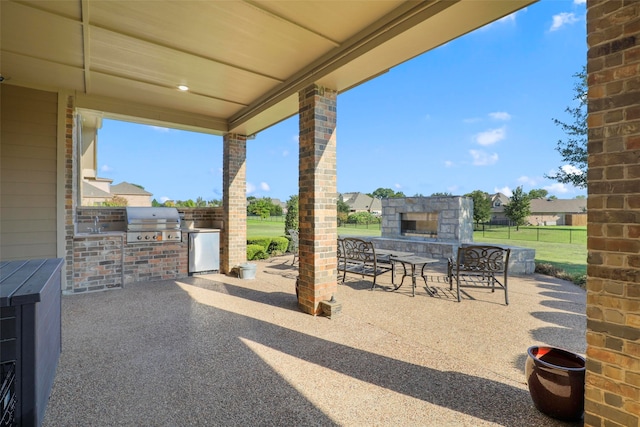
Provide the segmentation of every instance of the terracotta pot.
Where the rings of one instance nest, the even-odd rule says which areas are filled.
[[[536,408],[543,413],[554,418],[565,420],[578,420],[583,416],[584,410],[585,359],[577,354],[562,349],[551,347],[533,346],[528,349],[528,355],[525,367],[525,373],[531,397]]]

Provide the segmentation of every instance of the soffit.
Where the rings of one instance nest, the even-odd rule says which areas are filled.
[[[493,1],[489,0],[443,1],[239,1],[117,1],[89,0],[67,1],[19,1],[3,0],[0,4],[2,48],[0,73],[8,79],[5,83],[47,89],[75,91],[78,106],[116,116],[134,115],[150,122],[170,122],[185,128],[200,129],[215,133],[230,131],[252,134],[297,113],[297,90],[315,82],[342,92],[428,50],[529,4],[534,0]],[[189,85],[190,92],[177,91],[178,84]]]

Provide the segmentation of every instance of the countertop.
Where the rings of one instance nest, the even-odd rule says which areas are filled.
[[[181,231],[189,233],[203,233],[220,232],[221,230],[222,229],[210,228],[193,228],[191,229],[181,229]]]

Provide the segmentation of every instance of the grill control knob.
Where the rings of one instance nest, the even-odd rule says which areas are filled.
[[[146,235],[145,238],[147,240],[149,240],[150,236],[148,235]]]
[[[140,236],[137,236],[137,240],[142,240],[142,236],[138,235]]]

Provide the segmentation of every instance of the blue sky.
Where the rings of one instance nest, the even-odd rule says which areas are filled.
[[[566,136],[553,122],[554,118],[570,123],[573,118],[565,113],[565,107],[574,106],[575,75],[586,63],[585,0],[544,0],[501,20],[402,64],[379,77],[338,96],[337,161],[337,192],[371,192],[380,187],[401,191],[408,196],[446,191],[458,196],[478,189],[491,193],[500,191],[508,195],[519,185],[524,189],[543,188],[559,198],[571,198],[587,194],[585,190],[557,183],[543,177],[563,165],[555,148],[558,140]],[[98,139],[98,176],[142,185],[158,200],[218,199],[222,197],[222,137],[105,120]],[[285,200],[298,192],[298,118],[295,116],[260,133],[247,143],[247,195]]]

